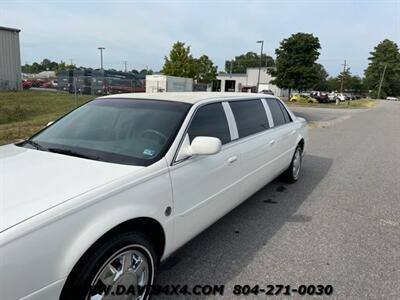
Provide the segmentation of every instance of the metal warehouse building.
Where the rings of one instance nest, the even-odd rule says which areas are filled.
[[[21,63],[20,54],[19,29],[9,28],[0,26],[0,90],[21,90]]]

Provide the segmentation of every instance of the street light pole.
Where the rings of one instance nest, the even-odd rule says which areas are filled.
[[[125,67],[125,72],[127,72],[127,66],[128,62],[126,61],[127,60],[123,61],[123,63]]]
[[[105,48],[103,47],[98,47],[99,51],[100,49],[101,63],[101,69],[103,69],[103,50],[105,50]]]
[[[257,85],[257,94],[259,91],[260,75],[261,72],[262,60],[263,47],[264,41],[262,40],[258,41],[257,42],[257,43],[261,43],[261,49],[260,53],[259,68],[258,76]]]

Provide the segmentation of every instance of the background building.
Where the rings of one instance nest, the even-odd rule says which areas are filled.
[[[20,49],[19,34],[20,30],[18,29],[3,27],[0,26],[0,90],[19,90],[22,88],[21,83],[21,68]]]
[[[257,92],[257,87],[259,67],[256,68],[247,68],[246,74],[232,74],[222,73],[218,74],[217,79],[213,84],[213,91],[230,92],[245,92],[249,91],[253,92]],[[269,74],[267,72],[267,67],[262,67],[260,74],[259,91],[266,90],[270,90],[277,96],[287,96],[287,91],[279,88],[271,83],[274,78]]]
[[[184,92],[193,91],[193,78],[187,78],[157,74],[155,75],[146,75],[146,93],[169,92]]]

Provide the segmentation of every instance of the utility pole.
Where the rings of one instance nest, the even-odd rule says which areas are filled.
[[[123,61],[123,63],[125,67],[125,72],[127,72],[127,66],[128,62],[126,61],[127,60]]]
[[[103,47],[98,47],[99,51],[100,49],[101,63],[101,68],[103,71],[103,50],[105,50],[105,48]]]
[[[341,95],[343,93],[344,83],[344,77],[346,73],[347,69],[347,64],[346,60],[344,60],[343,69],[343,74],[341,80],[341,86],[340,91]]]
[[[257,40],[257,43],[261,43],[261,49],[260,53],[259,68],[257,84],[257,94],[259,91],[260,75],[261,72],[262,60],[263,46],[264,42],[263,40],[259,40],[258,42]]]
[[[378,90],[378,95],[377,95],[378,97],[376,98],[380,99],[381,90],[385,74],[387,66],[387,64],[385,64],[383,72],[381,78]]]
[[[70,62],[71,67],[73,64],[73,59],[71,57]]]

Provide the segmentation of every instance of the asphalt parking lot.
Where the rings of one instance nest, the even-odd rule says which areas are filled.
[[[329,122],[334,121],[334,123],[347,119],[352,116],[359,113],[366,111],[368,109],[350,109],[336,108],[338,109],[333,108],[327,109],[325,108],[311,107],[291,106],[290,108],[297,116],[305,118],[309,122]]]
[[[400,103],[394,102],[381,102],[376,108],[367,110],[346,110],[323,112],[318,109],[301,108],[304,112],[292,109],[297,113],[316,120],[338,114],[347,116],[342,121],[325,128],[310,129],[310,143],[304,160],[301,179],[292,186],[277,180],[267,186],[190,242],[163,264],[156,283],[163,285],[171,284],[175,285],[218,284],[225,285],[224,296],[217,299],[263,299],[268,297],[264,295],[240,297],[231,294],[235,284],[265,287],[269,284],[279,284],[296,286],[315,284],[332,285],[334,289],[333,295],[315,298],[339,299],[400,299]],[[185,299],[212,299],[212,296],[184,296]],[[157,296],[152,299],[174,299],[178,296]],[[293,293],[288,299],[306,298]]]

